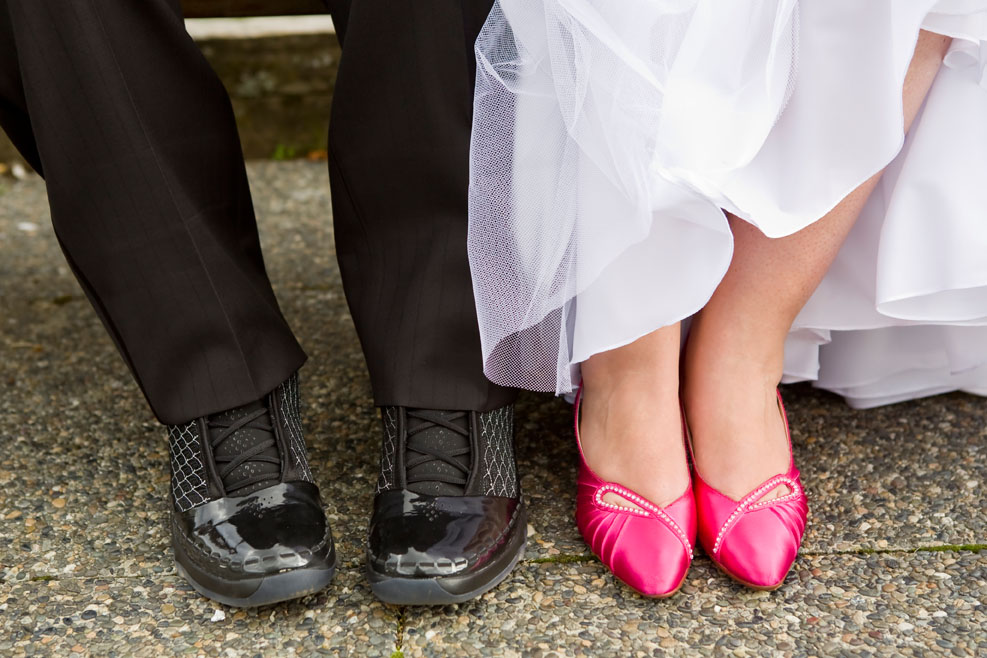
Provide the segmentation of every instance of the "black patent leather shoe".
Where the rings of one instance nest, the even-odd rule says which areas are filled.
[[[383,408],[384,438],[381,466],[367,546],[367,573],[374,595],[388,603],[411,605],[440,605],[464,602],[485,592],[504,580],[523,555],[526,539],[526,511],[521,498],[513,447],[513,406],[488,412],[438,411],[390,407]]]
[[[307,460],[300,426],[297,373],[261,401],[170,428],[172,516],[171,531],[178,572],[202,595],[233,607],[253,607],[291,599],[320,591],[328,585],[334,575],[336,559],[333,540]]]

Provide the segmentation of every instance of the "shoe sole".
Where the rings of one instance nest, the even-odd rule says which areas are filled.
[[[457,594],[447,590],[443,583],[443,578],[419,579],[392,577],[384,577],[378,582],[371,582],[371,590],[378,599],[385,603],[397,605],[428,606],[448,605],[462,603],[478,597],[503,582],[523,556],[525,544],[522,549],[512,558],[508,565],[491,580],[479,587],[464,593]],[[377,573],[370,577],[381,578]]]
[[[526,531],[527,527],[526,514],[518,522],[519,545],[513,548],[509,548],[496,560],[477,572],[463,576],[450,576],[429,578],[399,577],[387,576],[374,571],[368,564],[367,575],[373,594],[383,602],[396,605],[429,606],[448,605],[466,602],[483,594],[503,582],[523,557],[526,547]],[[480,581],[480,585],[465,591],[460,591],[465,582]],[[494,576],[485,578],[492,571]]]
[[[173,515],[171,526],[171,543],[177,572],[200,594],[207,598],[232,607],[241,608],[257,607],[291,600],[319,592],[327,587],[334,577],[338,562],[338,556],[328,525],[325,541],[316,559],[307,566],[265,574],[247,575],[232,579],[204,570],[191,560],[179,540],[181,536]]]
[[[298,598],[319,592],[326,588],[334,577],[336,569],[335,564],[325,569],[300,569],[258,577],[254,579],[231,581],[225,581],[231,589],[242,589],[254,586],[252,593],[245,596],[227,594],[205,585],[194,577],[181,563],[176,561],[177,572],[200,594],[210,599],[229,606],[241,608],[264,606]],[[215,576],[211,576],[209,580],[223,582]]]

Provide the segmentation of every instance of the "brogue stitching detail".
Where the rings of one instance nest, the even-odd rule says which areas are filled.
[[[280,411],[285,423],[288,435],[287,440],[288,447],[296,467],[300,471],[302,480],[314,484],[314,479],[307,458],[307,453],[300,418],[300,401],[298,375],[296,373],[279,387],[278,391],[280,395]]]
[[[185,425],[168,425],[170,455],[172,496],[180,511],[184,512],[209,501],[205,467],[198,453],[198,449],[200,438],[197,419]]]
[[[382,407],[382,413],[385,435],[381,453],[380,470],[375,493],[379,493],[395,488],[396,484],[395,470],[396,466],[398,411],[398,407]]]
[[[480,438],[483,442],[483,479],[485,486],[484,495],[513,498],[518,495],[517,475],[513,447],[513,409],[511,405],[493,411],[479,414],[480,426]]]

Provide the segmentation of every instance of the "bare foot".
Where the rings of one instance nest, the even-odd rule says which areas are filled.
[[[677,394],[663,400],[650,391],[624,390],[598,394],[593,391],[584,392],[581,408],[580,441],[587,464],[601,479],[621,485],[663,508],[683,495],[689,483],[680,409]],[[605,500],[613,504],[633,507],[637,506],[614,494],[606,494]]]
[[[620,484],[662,508],[682,496],[690,481],[686,457],[678,392],[678,326],[671,333],[663,329],[628,346],[595,356],[583,364],[583,395],[581,403],[580,441],[587,464],[602,480]],[[632,508],[637,506],[615,494],[607,494],[605,501]]]
[[[696,470],[706,482],[734,500],[739,500],[771,477],[789,472],[790,451],[782,413],[778,403],[775,377],[751,375],[750,369],[723,367],[713,372],[690,374],[683,392],[683,399],[692,439]],[[767,500],[789,493],[788,487],[780,486],[762,499]]]

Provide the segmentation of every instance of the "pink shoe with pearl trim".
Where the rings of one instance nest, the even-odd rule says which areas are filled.
[[[660,507],[621,485],[601,480],[587,465],[579,440],[579,421],[580,389],[575,402],[575,434],[580,453],[576,514],[577,525],[584,539],[596,556],[625,584],[647,597],[665,598],[673,595],[681,588],[692,560],[697,528],[696,509],[691,482],[681,497],[665,507]],[[608,493],[628,501],[628,507],[603,500]]]
[[[771,477],[739,501],[733,500],[704,481],[696,469],[693,457],[693,478],[699,521],[699,539],[705,551],[720,570],[743,585],[760,590],[774,590],[782,585],[796,558],[806,527],[808,511],[807,498],[801,484],[799,472],[792,456],[788,472]],[[791,437],[785,412],[779,391],[777,401],[783,418],[791,455]],[[775,499],[761,500],[778,487],[787,488],[789,492]]]

